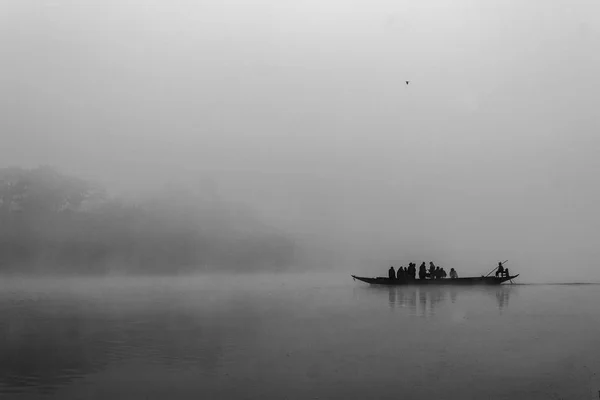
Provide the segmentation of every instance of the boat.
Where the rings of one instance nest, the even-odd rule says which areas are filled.
[[[430,279],[414,279],[410,278],[400,279],[393,279],[386,277],[362,277],[354,275],[351,275],[353,279],[361,281],[369,284],[395,286],[406,285],[498,285],[516,278],[519,274],[515,275],[499,277],[489,276],[456,278]]]

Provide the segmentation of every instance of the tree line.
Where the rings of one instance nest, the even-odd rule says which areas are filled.
[[[251,215],[222,201],[202,195],[201,191],[176,186],[142,202],[125,201],[108,195],[106,190],[83,179],[63,174],[51,167],[44,166],[33,169],[0,168],[0,271],[104,273],[112,272],[151,273],[169,273],[214,270],[278,270],[288,268],[294,261],[295,246],[292,240],[285,234],[262,224]]]

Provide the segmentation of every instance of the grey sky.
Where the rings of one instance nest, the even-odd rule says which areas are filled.
[[[254,206],[267,220],[338,254],[337,264],[384,273],[388,260],[429,259],[477,272],[501,258],[513,259],[514,267],[531,276],[545,265],[552,266],[553,276],[566,276],[553,267],[569,265],[569,275],[600,278],[597,241],[600,225],[598,174],[600,79],[600,4],[596,1],[477,1],[473,0],[365,1],[289,0],[233,1],[129,0],[75,1],[0,0],[0,133],[0,165],[30,166],[45,163],[122,188],[141,190],[175,176],[183,180],[198,175],[215,178],[224,197]]]

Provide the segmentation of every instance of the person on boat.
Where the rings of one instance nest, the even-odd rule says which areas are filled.
[[[506,277],[510,277],[509,269],[507,268],[505,268],[504,271]]]
[[[389,270],[388,271],[388,275],[389,279],[394,279],[396,278],[396,274],[393,266],[390,266]]]
[[[450,278],[453,279],[457,279],[458,277],[458,275],[454,268],[451,268],[450,273]]]
[[[441,278],[446,278],[447,276],[447,274],[443,268],[443,267],[440,268]]]
[[[429,271],[429,275],[430,279],[435,279],[435,266],[432,261],[431,263],[430,261]]]
[[[425,279],[427,274],[426,269],[425,262],[424,262],[420,265],[419,270],[419,279]]]
[[[405,276],[405,272],[403,267],[401,266],[402,267],[398,268],[396,276],[398,280],[403,280]]]
[[[436,267],[435,272],[435,279],[440,279],[442,278],[441,273],[440,267],[438,267],[440,266]]]
[[[499,262],[496,273],[496,277],[500,276],[504,276],[505,271],[504,270],[504,266],[503,268],[502,262]]]
[[[416,275],[416,268],[414,263],[409,263],[408,271],[407,273],[410,278],[415,279]]]

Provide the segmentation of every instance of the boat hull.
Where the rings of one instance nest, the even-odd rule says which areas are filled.
[[[442,279],[392,279],[384,277],[377,277],[373,278],[350,275],[355,279],[367,283],[377,285],[397,286],[406,285],[498,285],[515,278],[519,276],[518,273],[517,275],[505,277],[470,277],[451,279],[446,278]]]

